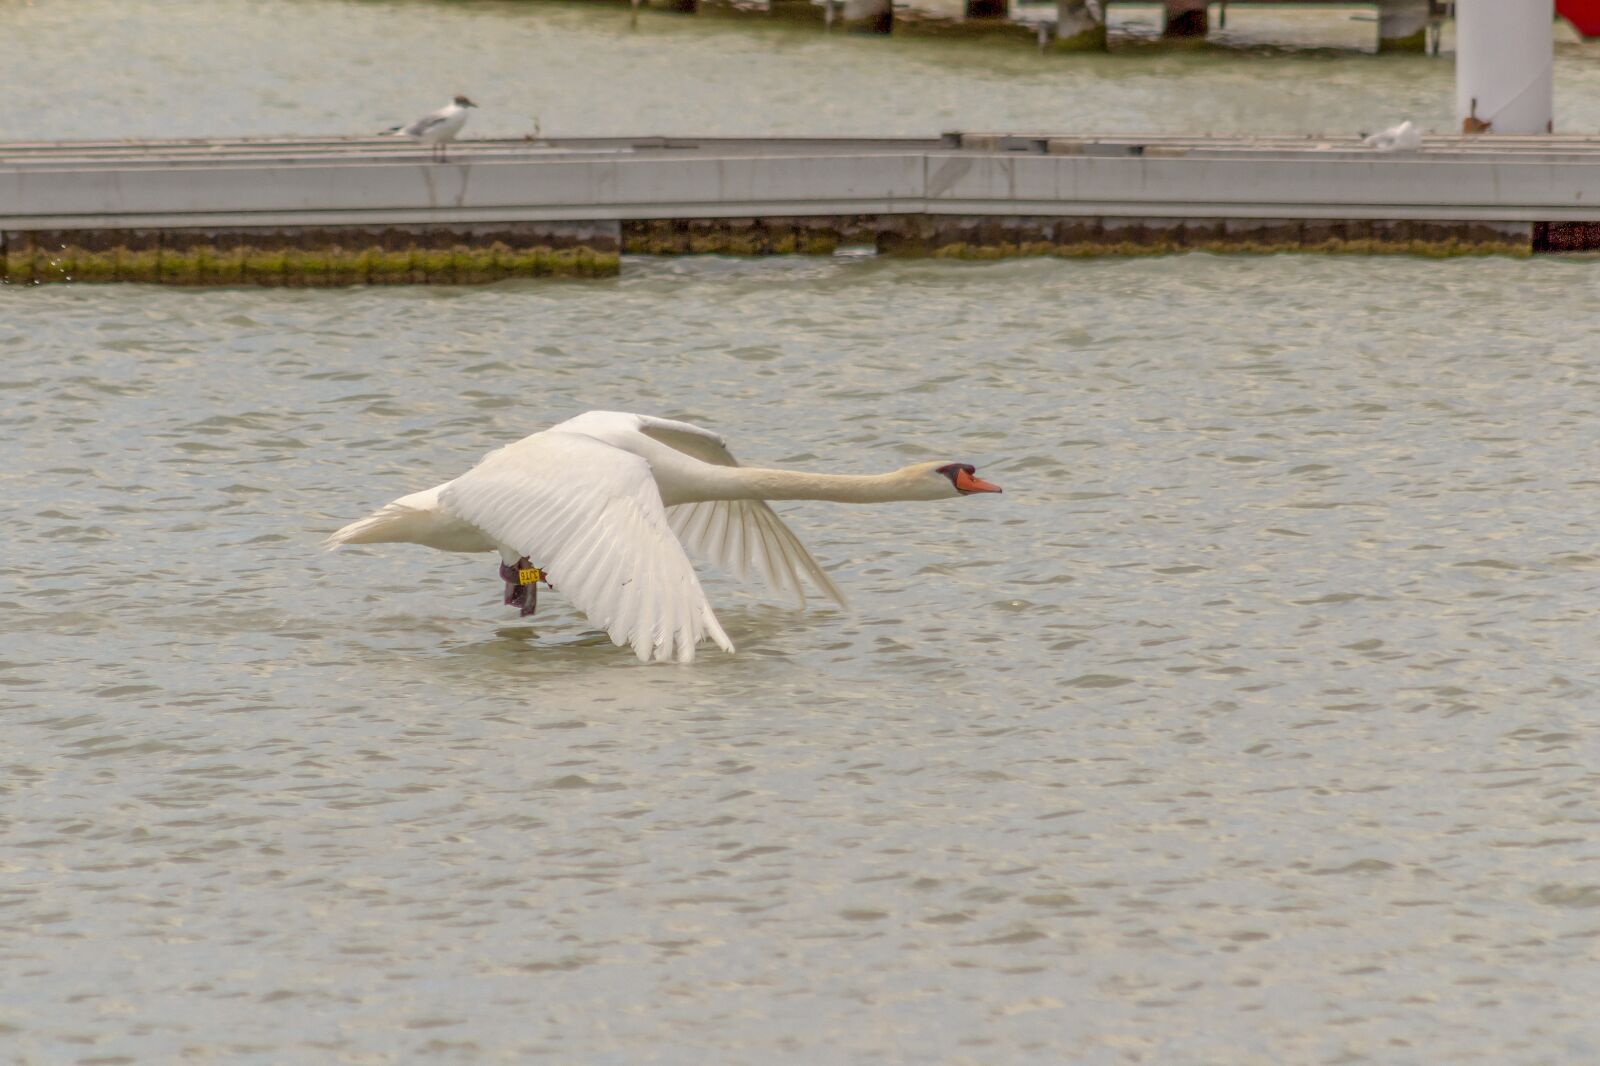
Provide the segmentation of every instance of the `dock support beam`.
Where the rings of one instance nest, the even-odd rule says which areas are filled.
[[[1164,25],[1162,37],[1170,39],[1177,38],[1204,38],[1208,31],[1208,0],[1164,0]]]
[[[892,31],[893,17],[892,0],[825,0],[830,20],[836,7],[839,13],[838,22],[848,32],[887,34]]]
[[[894,35],[927,35],[953,38],[986,36],[1032,42],[1038,40],[1038,23],[1031,20],[1015,20],[1011,17],[1010,0],[896,0],[892,16]]]
[[[1106,47],[1106,28],[1104,22],[1096,17],[1086,0],[1057,0],[1057,22],[1051,48],[1058,51],[1103,51]]]
[[[1516,0],[1515,4],[1496,0],[1457,0],[1456,113],[1464,132],[1525,135],[1551,133],[1553,110],[1553,0]]]
[[[1383,53],[1424,53],[1426,49],[1430,10],[1429,0],[1379,0],[1379,31],[1378,52]],[[1520,4],[1522,0],[1513,0],[1513,4]]]

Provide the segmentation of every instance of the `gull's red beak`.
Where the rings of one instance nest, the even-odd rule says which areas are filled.
[[[961,493],[982,493],[987,492],[1002,493],[1001,487],[977,477],[962,469],[957,471],[954,481],[955,486]]]

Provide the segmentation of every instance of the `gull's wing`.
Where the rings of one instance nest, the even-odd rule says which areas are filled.
[[[728,652],[735,650],[714,615],[681,544],[672,531],[647,461],[586,436],[549,430],[497,450],[441,491],[442,506],[545,569],[562,592],[618,645],[630,645],[641,660],[693,660],[696,644],[707,635]]]
[[[687,548],[709,559],[742,581],[749,580],[752,570],[759,572],[776,595],[793,597],[798,607],[806,602],[801,576],[809,577],[819,590],[843,608],[849,606],[843,593],[774,510],[763,501],[713,501],[678,505],[666,510],[672,527]],[[689,423],[639,415],[639,432],[701,461],[722,466],[740,466],[721,435]]]
[[[428,114],[415,120],[411,123],[400,128],[399,132],[409,137],[418,137],[428,130],[440,125],[446,121],[447,117],[442,110]]]

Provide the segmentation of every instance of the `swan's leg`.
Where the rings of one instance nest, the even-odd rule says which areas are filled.
[[[527,584],[522,584],[520,571],[532,569],[537,570],[526,556],[519,558],[514,566],[501,562],[499,572],[505,584],[504,604],[518,606],[522,617],[534,614],[537,609],[537,592],[538,580],[544,580],[547,587],[554,588],[541,570],[539,578]]]
[[[530,586],[520,585],[518,571],[531,565],[527,557],[521,557],[514,566],[501,563],[499,570],[500,577],[505,583],[504,604],[525,607]],[[524,610],[523,614],[530,613]]]

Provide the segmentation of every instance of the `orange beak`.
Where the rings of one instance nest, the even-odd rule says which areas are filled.
[[[964,470],[958,470],[954,482],[956,488],[962,493],[977,493],[988,492],[999,493],[1003,491],[999,486],[969,474]]]

